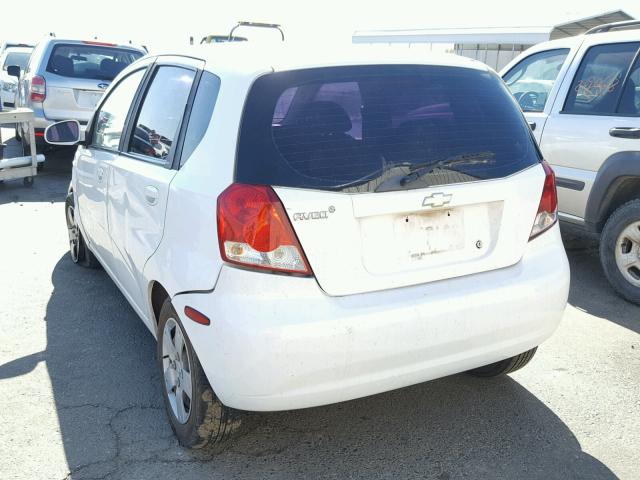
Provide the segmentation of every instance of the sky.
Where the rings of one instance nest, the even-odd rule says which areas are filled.
[[[191,35],[198,41],[205,34],[226,34],[238,20],[264,21],[282,24],[288,41],[320,44],[350,42],[353,30],[407,28],[516,26],[548,26],[620,8],[640,20],[640,0],[605,1],[601,0],[535,0],[528,10],[524,2],[488,0],[423,1],[411,0],[323,0],[319,2],[283,0],[230,0],[224,1],[183,0],[177,1],[109,0],[105,2],[94,2],[90,0],[29,0],[29,15],[11,14],[11,8],[2,8],[0,15],[10,17],[0,19],[0,41],[12,40],[34,42],[53,31],[59,37],[90,39],[97,37],[106,41],[131,42],[147,45],[153,53],[187,45]],[[255,40],[274,41],[280,39],[275,32],[245,30],[236,32]],[[25,23],[16,22],[16,18],[25,18]],[[18,8],[19,2],[11,2]]]

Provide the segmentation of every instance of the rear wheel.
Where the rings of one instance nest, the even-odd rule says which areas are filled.
[[[467,373],[479,377],[494,377],[508,374],[518,370],[528,364],[533,357],[538,347],[535,348],[510,358],[471,370]]]
[[[71,260],[75,263],[88,268],[97,268],[101,265],[86,244],[77,221],[74,196],[70,191],[65,201],[65,213],[68,232],[70,254]]]
[[[616,209],[606,222],[600,241],[600,254],[601,262],[607,278],[618,294],[632,303],[640,304],[640,198],[629,202]]]
[[[191,448],[202,448],[208,445],[219,444],[228,438],[239,429],[241,422],[240,413],[223,405],[217,397],[210,386],[191,343],[169,299],[166,299],[161,310],[158,326],[158,366],[160,370],[163,386],[162,390],[166,412],[171,426],[181,445]]]

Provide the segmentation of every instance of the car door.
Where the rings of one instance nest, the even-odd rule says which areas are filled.
[[[640,149],[640,141],[638,137],[640,98],[637,88],[640,84],[638,52],[640,48],[640,41],[623,41],[604,43],[588,36],[564,82],[547,122],[540,146],[544,155],[556,172],[560,212],[563,219],[579,223],[583,221],[588,198],[598,171],[607,158],[616,152]]]
[[[108,231],[107,206],[108,181],[110,165],[117,156],[127,117],[137,92],[141,85],[147,67],[144,65],[120,79],[104,100],[95,113],[92,127],[86,132],[90,137],[87,147],[79,147],[75,160],[75,191],[77,206],[85,237],[94,253],[107,268],[110,263],[111,249],[111,242]]]
[[[507,86],[518,102],[533,132],[534,136],[539,143],[557,91],[557,82],[563,78],[570,63],[571,53],[571,48],[569,44],[565,46],[554,45],[554,47],[532,53],[516,63],[512,66],[507,66],[502,76]]]
[[[179,134],[201,61],[164,57],[155,64],[144,92],[131,119],[121,153],[114,158],[110,166],[108,201],[109,230],[113,245],[114,263],[114,272],[130,301],[141,310],[145,311],[146,286],[142,276],[143,267],[158,246],[162,237],[169,186],[176,173],[172,166]]]

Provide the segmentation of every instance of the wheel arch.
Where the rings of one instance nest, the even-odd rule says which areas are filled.
[[[153,319],[155,322],[156,327],[157,327],[159,320],[160,313],[163,305],[166,299],[170,298],[169,294],[163,285],[158,281],[150,281],[149,288],[149,293],[150,309],[153,315]]]
[[[626,151],[613,154],[604,162],[598,172],[587,202],[585,213],[585,223],[588,229],[597,233],[601,232],[608,217],[620,206],[633,199],[640,198],[640,151]]]

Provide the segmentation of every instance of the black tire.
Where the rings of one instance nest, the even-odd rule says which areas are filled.
[[[162,394],[164,400],[165,410],[172,429],[181,445],[193,449],[197,449],[222,443],[240,430],[242,419],[241,413],[222,404],[215,394],[208,381],[197,356],[176,312],[168,298],[164,303],[161,310],[158,324],[157,365],[160,373]],[[189,410],[188,417],[185,423],[180,422],[174,413],[169,397],[169,390],[175,393],[175,389],[170,389],[165,379],[165,370],[163,354],[163,347],[165,326],[170,319],[175,321],[174,329],[179,328],[184,340],[184,349],[181,354],[183,358],[186,353],[191,377],[192,393],[192,399],[189,403]]]
[[[471,370],[466,373],[479,377],[494,377],[508,374],[516,371],[522,368],[529,363],[535,354],[538,347],[532,349],[520,354],[495,363],[491,364]]]
[[[600,240],[600,260],[607,279],[618,295],[630,302],[640,305],[640,286],[635,285],[631,281],[627,279],[619,267],[616,261],[616,250],[625,248],[624,242],[619,242],[619,238],[624,230],[633,223],[640,222],[640,199],[635,199],[624,204],[616,209],[608,219],[604,227]],[[632,267],[625,273],[633,278],[636,276],[638,285],[640,285],[640,270],[636,267]]]
[[[70,256],[72,261],[77,264],[87,268],[99,268],[100,264],[98,260],[88,247],[83,237],[79,226],[75,222],[75,229],[77,229],[77,250],[74,254],[74,245],[70,236]],[[69,192],[65,201],[65,215],[68,230],[70,231],[73,225],[70,225],[71,219],[75,219],[75,201],[73,192]],[[71,217],[69,210],[72,210]]]
[[[34,183],[34,179],[32,176],[28,176],[23,178],[23,185],[28,188],[32,188]]]

